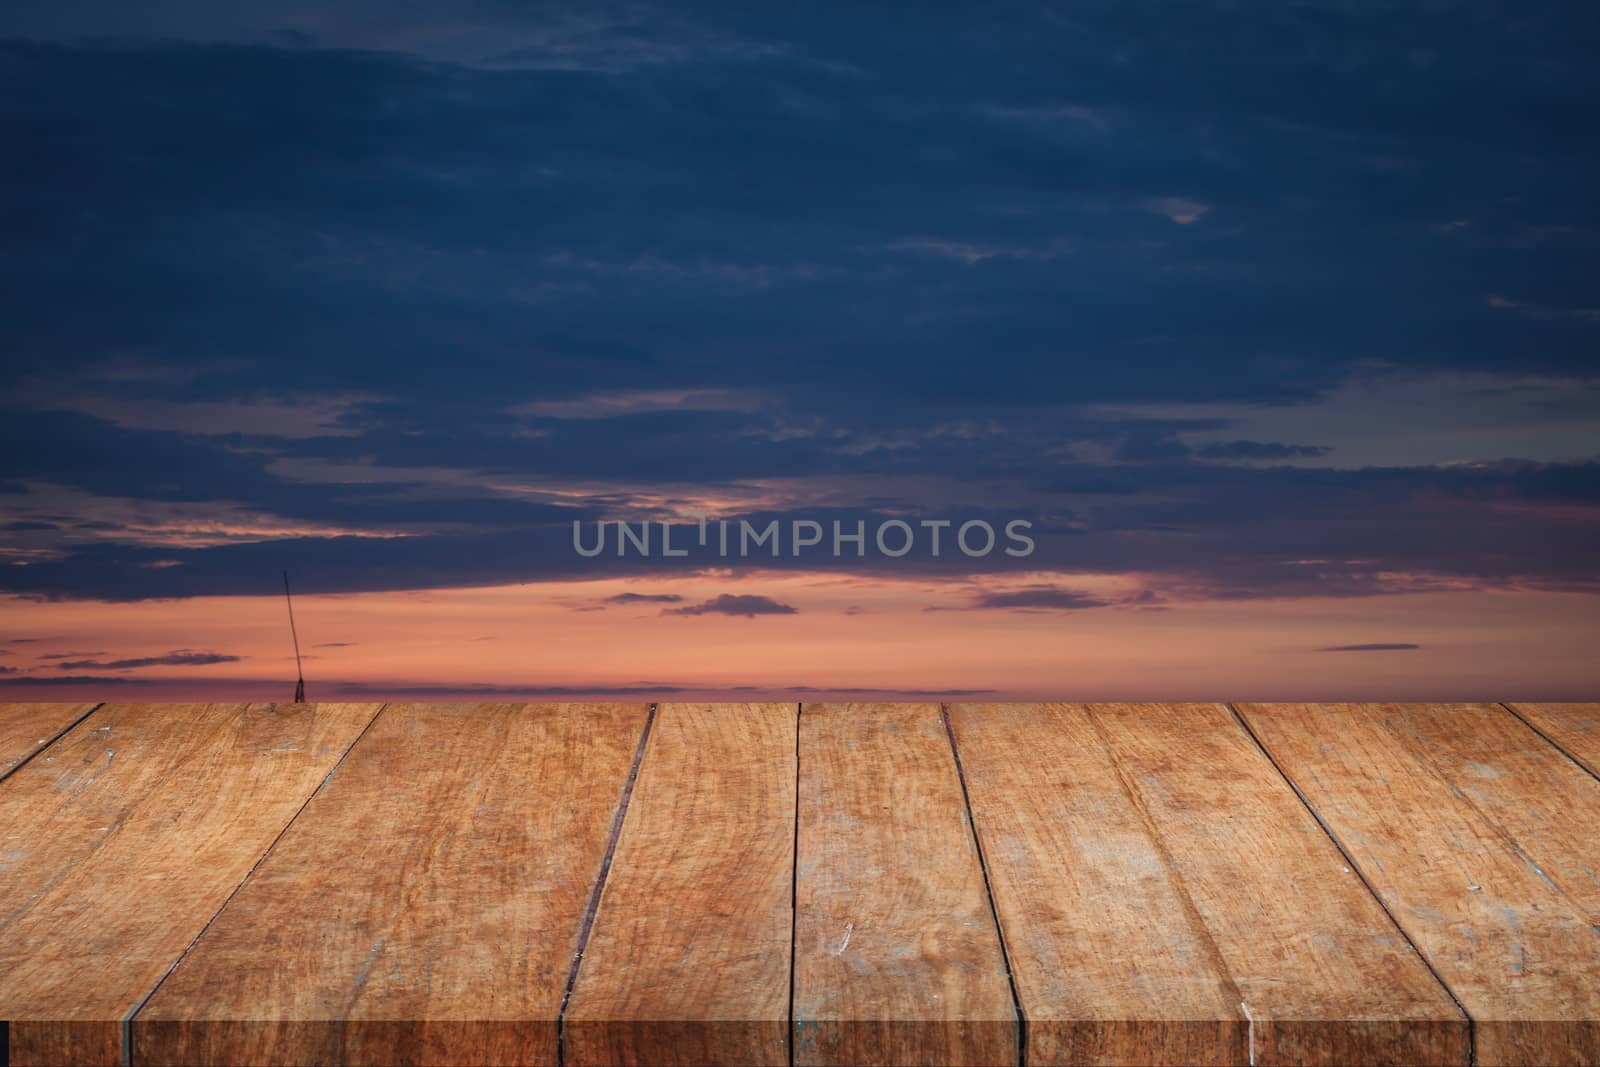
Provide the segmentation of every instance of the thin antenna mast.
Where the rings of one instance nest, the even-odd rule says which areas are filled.
[[[297,675],[297,681],[293,702],[298,704],[306,702],[301,656],[293,613],[288,574],[286,569],[283,573],[283,581],[290,625],[296,659]]]

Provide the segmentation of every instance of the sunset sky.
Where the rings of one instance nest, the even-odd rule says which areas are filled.
[[[312,699],[719,695],[1267,699],[1595,699],[1600,693],[1600,11],[1595,4],[1133,3],[956,5],[592,4],[10,0],[0,11],[0,679],[0,699],[289,698],[295,677],[280,574],[289,571]],[[851,556],[585,558],[573,549],[573,522],[664,520],[688,536],[701,515],[738,522],[1030,521],[1034,554]]]

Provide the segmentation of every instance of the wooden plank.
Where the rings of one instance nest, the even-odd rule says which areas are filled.
[[[791,954],[797,708],[793,705],[761,704],[732,705],[664,704],[659,709],[563,1027],[564,1063],[569,1064],[786,1064]]]
[[[1250,705],[1239,709],[1281,767],[1292,778],[1474,1021],[1478,1063],[1576,1064],[1600,1062],[1600,837],[1600,784],[1505,710],[1493,705]]]
[[[950,716],[1028,1029],[1027,1063],[1466,1063],[1470,1052],[1466,1020],[1281,777],[1223,706],[1193,704],[957,705]]]
[[[248,881],[133,1022],[135,1061],[141,1064],[556,1064],[558,1015],[582,924],[648,712],[647,705],[390,705]]]
[[[1594,775],[1600,776],[1600,703],[1516,703],[1509,706],[1526,721]]]
[[[1015,1064],[1019,1053],[1018,1030],[1005,964],[946,729],[938,704],[822,705],[805,705],[800,720],[799,790],[793,1028],[795,1064]]]
[[[122,1063],[122,1023],[161,980],[377,712],[378,705],[296,705],[115,704],[103,707],[0,785],[0,997],[0,1018],[10,1022],[11,1063]]]
[[[30,757],[51,743],[95,705],[90,703],[0,703],[0,780],[4,778]]]

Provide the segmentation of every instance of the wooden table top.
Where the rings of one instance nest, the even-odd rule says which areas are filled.
[[[0,704],[0,1017],[9,1064],[711,1064],[1600,1063],[1600,704],[108,704]]]

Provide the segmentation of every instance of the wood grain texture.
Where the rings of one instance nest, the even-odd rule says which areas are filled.
[[[806,705],[801,714],[793,1026],[794,1062],[799,1065],[866,1064],[1015,1064],[1019,1034],[1002,952],[949,741],[938,704],[828,705]]]
[[[1347,850],[1373,887],[1473,1018],[1479,1064],[1572,1064],[1600,1062],[1600,811],[1600,784],[1509,713],[1494,705],[1252,705],[1239,710]]]
[[[565,1064],[782,1064],[787,1063],[795,812],[796,706],[774,704],[723,705],[667,704],[660,706],[564,1023],[563,1042]]]
[[[640,705],[418,705],[389,705],[235,898],[133,1021],[134,1060],[141,1064],[556,1064],[558,1015],[582,924],[649,708]]]
[[[4,778],[30,757],[51,743],[95,705],[90,703],[0,703],[0,780]]]
[[[1466,1063],[1470,1054],[1466,1020],[1267,759],[1221,705],[957,705],[950,713],[1028,1030],[1027,1063]]]
[[[1524,719],[1572,758],[1581,764],[1592,774],[1600,777],[1600,703],[1515,703],[1510,706]]]
[[[123,1021],[156,986],[378,711],[378,705],[281,705],[124,704],[104,706],[0,785],[0,984],[0,1018],[10,1022],[11,1063],[121,1063]]]

